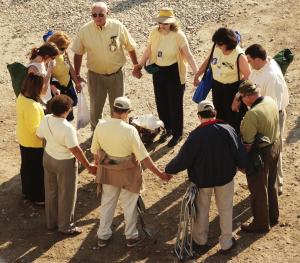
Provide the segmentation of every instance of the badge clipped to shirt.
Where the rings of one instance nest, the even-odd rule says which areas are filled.
[[[117,41],[116,40],[117,36],[111,36],[110,39],[111,39],[111,43],[109,45],[109,49],[111,52],[115,52],[117,49]]]
[[[163,51],[158,51],[157,53],[157,57],[160,58],[162,58],[163,53],[161,52]]]

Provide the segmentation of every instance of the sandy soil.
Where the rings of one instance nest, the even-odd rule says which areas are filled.
[[[147,240],[139,247],[132,249],[125,248],[124,221],[120,204],[117,209],[113,224],[113,239],[109,247],[102,249],[96,247],[96,234],[98,223],[100,199],[96,197],[93,177],[80,169],[80,176],[76,214],[77,224],[83,228],[84,232],[76,237],[70,238],[46,230],[44,209],[24,201],[21,197],[19,168],[20,164],[19,149],[15,134],[15,97],[12,90],[6,64],[15,61],[26,61],[25,55],[33,44],[40,44],[42,32],[33,29],[19,35],[23,25],[3,12],[0,16],[1,76],[0,74],[1,106],[0,128],[1,132],[0,151],[0,262],[177,262],[171,251],[175,242],[181,199],[187,185],[185,173],[181,173],[167,184],[161,182],[149,172],[145,172],[146,190],[143,195],[148,211],[145,222],[158,232],[155,238]],[[239,30],[242,34],[244,47],[256,42],[264,45],[271,56],[283,48],[288,47],[293,49],[296,54],[296,59],[290,67],[286,76],[290,94],[290,104],[287,109],[288,115],[285,134],[284,157],[284,166],[285,178],[284,193],[280,198],[280,223],[265,235],[244,234],[239,230],[240,223],[250,220],[249,197],[245,176],[237,173],[235,184],[234,211],[234,234],[238,241],[237,249],[231,255],[223,256],[218,253],[219,248],[218,239],[219,232],[218,219],[214,202],[211,209],[210,242],[213,246],[210,251],[195,260],[200,262],[299,262],[300,254],[300,195],[299,156],[300,120],[299,116],[300,106],[300,93],[298,85],[299,78],[300,2],[288,0],[255,1],[249,0],[229,0],[231,7],[222,22],[206,22],[200,25],[194,24],[191,43],[199,65],[208,53],[211,45],[210,37],[218,27],[225,25]],[[126,81],[127,93],[136,107],[134,115],[155,112],[155,106],[150,76],[145,75],[140,81],[130,77],[130,65],[126,65]],[[185,137],[197,124],[195,105],[191,100],[192,92],[192,78],[190,75],[185,96]],[[181,144],[173,149],[169,149],[163,144],[156,144],[150,147],[151,154],[156,163],[162,168],[179,150]],[[91,131],[87,128],[79,131],[79,137],[85,152],[89,155]],[[151,7],[151,1],[136,1],[131,5],[129,0],[128,7],[117,11],[125,17],[128,9]],[[136,29],[131,26],[130,28],[140,47],[146,42],[146,35],[134,33]],[[8,11],[8,1],[0,1],[1,10]],[[14,4],[22,1],[12,1],[12,9],[16,8],[15,16],[22,16]],[[73,36],[76,31],[68,32]],[[187,14],[192,10],[186,10]]]

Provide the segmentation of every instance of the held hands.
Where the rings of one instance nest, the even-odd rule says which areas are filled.
[[[51,90],[54,95],[57,96],[55,95],[60,95],[60,93],[61,93],[59,89],[57,89],[55,85],[50,85]]]
[[[140,79],[142,77],[142,73],[141,72],[142,66],[138,64],[135,64],[133,69],[132,71],[132,75],[137,78]]]
[[[86,80],[79,75],[77,75],[76,78],[77,78],[77,82],[75,84],[75,88],[78,94],[79,93],[82,91],[82,83],[86,84],[87,82]]]
[[[172,177],[172,175],[165,172],[161,172],[159,176],[161,179],[162,180],[166,182],[168,182]]]
[[[89,164],[89,167],[87,169],[90,174],[96,175],[97,169],[97,165],[95,164]]]

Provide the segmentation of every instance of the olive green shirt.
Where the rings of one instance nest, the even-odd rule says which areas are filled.
[[[272,143],[279,139],[279,111],[277,106],[275,102],[272,98],[265,96],[261,102],[253,106],[245,115],[243,120],[241,124],[241,129],[240,129],[242,137],[244,143],[251,144],[254,142],[256,133],[263,135],[268,137]]]

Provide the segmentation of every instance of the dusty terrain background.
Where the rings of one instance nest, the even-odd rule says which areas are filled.
[[[121,206],[118,207],[113,224],[113,239],[109,247],[102,249],[96,247],[96,234],[98,223],[100,200],[96,197],[93,177],[81,169],[76,210],[77,224],[85,230],[82,234],[72,238],[62,236],[54,232],[48,232],[45,227],[44,209],[33,205],[21,199],[19,167],[20,163],[19,149],[15,134],[15,98],[5,64],[17,61],[27,63],[27,54],[33,46],[41,44],[43,33],[48,29],[63,30],[74,37],[79,27],[89,20],[89,11],[90,1],[73,1],[1,0],[0,5],[0,53],[1,57],[0,70],[1,111],[0,122],[1,139],[0,144],[0,262],[177,262],[171,251],[175,242],[181,198],[186,188],[186,173],[181,173],[167,184],[161,182],[149,172],[145,172],[146,190],[143,195],[149,214],[146,218],[147,224],[159,231],[154,239],[145,241],[142,246],[132,249],[125,248],[124,225]],[[138,44],[138,54],[141,55],[154,16],[159,8],[167,4],[173,7],[187,35],[198,64],[202,62],[211,47],[211,36],[218,27],[225,26],[239,30],[242,35],[244,48],[254,43],[261,43],[266,47],[271,57],[284,47],[292,48],[296,55],[295,61],[289,68],[286,78],[289,87],[290,99],[285,135],[284,154],[284,164],[285,180],[284,193],[280,198],[280,224],[275,227],[266,235],[251,235],[240,232],[239,225],[250,219],[249,195],[244,174],[237,174],[235,184],[234,211],[234,233],[238,243],[236,251],[227,257],[219,255],[218,235],[219,231],[216,208],[212,201],[210,233],[210,242],[214,247],[202,257],[197,258],[197,262],[299,262],[300,254],[300,200],[299,149],[300,127],[299,54],[300,2],[291,0],[273,0],[267,1],[239,0],[209,1],[192,0],[186,1],[116,0],[109,2],[113,17],[118,18],[127,26]],[[145,74],[141,80],[133,79],[130,74],[131,66],[129,62],[126,66],[126,93],[132,100],[135,107],[134,115],[155,112],[155,106],[150,76]],[[192,79],[189,75],[185,96],[185,137],[197,124],[195,105],[191,100],[193,92]],[[155,145],[149,149],[155,162],[162,168],[179,150],[181,143],[173,149],[168,149],[165,144]],[[89,127],[79,131],[80,142],[89,156],[89,150],[91,133]],[[82,70],[84,76],[86,71],[85,66]]]

